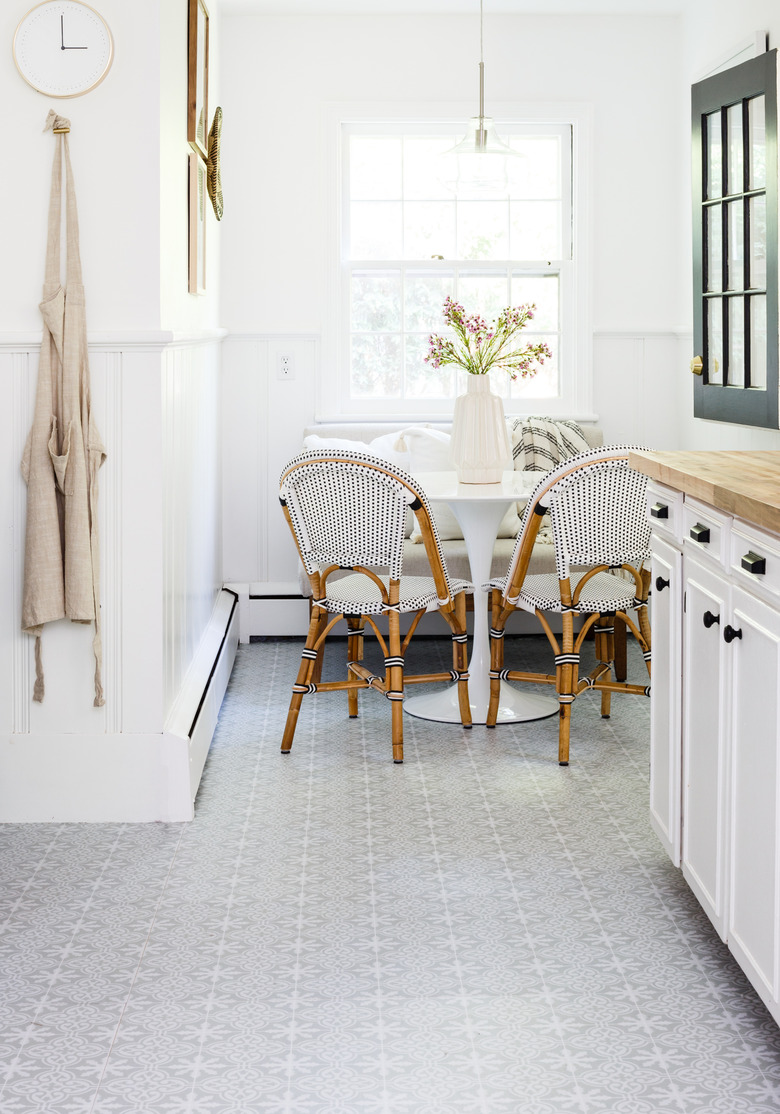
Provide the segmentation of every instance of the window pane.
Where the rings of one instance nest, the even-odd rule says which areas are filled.
[[[765,188],[766,184],[765,105],[765,97],[762,95],[749,99],[748,105],[749,150],[750,154],[749,179],[749,189]]]
[[[405,327],[408,332],[420,331],[427,334],[444,331],[444,324],[442,314],[444,302],[447,296],[454,294],[454,274],[448,273],[443,275],[438,273],[408,272],[406,277],[404,307]]]
[[[706,181],[706,198],[716,198],[722,196],[722,156],[721,123],[720,111],[706,115],[706,140],[707,158]]]
[[[508,206],[505,201],[463,201],[458,204],[458,221],[457,244],[458,257],[462,259],[509,259]]]
[[[765,288],[767,275],[766,264],[766,195],[760,195],[749,199],[750,243],[750,288]]]
[[[552,356],[539,365],[535,375],[525,379],[510,380],[509,397],[515,399],[553,398],[560,396],[559,371],[559,343],[557,337],[544,336],[529,334],[526,339],[528,343],[543,341],[550,347]]]
[[[428,351],[428,336],[413,336],[406,337],[405,348],[405,397],[417,399],[426,398],[453,398],[453,366],[433,367],[423,361]]]
[[[400,202],[353,202],[350,208],[351,217],[350,236],[350,258],[360,260],[397,260],[402,258],[402,206]]]
[[[404,257],[408,259],[429,259],[439,256],[449,259],[455,258],[455,248],[456,206],[454,201],[415,201],[406,203],[404,207]]]
[[[561,213],[562,207],[560,202],[530,201],[520,202],[512,201],[510,205],[510,258],[515,259],[540,260],[556,260],[562,258],[561,233]]]
[[[351,326],[353,331],[361,332],[372,331],[396,331],[401,329],[401,283],[400,272],[356,272],[352,274],[351,295]]]
[[[510,197],[520,199],[556,199],[561,197],[561,140],[559,136],[524,136],[522,137],[508,137],[508,145],[521,154],[522,158],[507,161],[510,187]]]
[[[744,186],[744,148],[742,114],[742,102],[728,107],[726,115],[726,121],[728,152],[728,165],[727,169],[728,185],[729,194],[742,193]]]
[[[759,389],[766,389],[767,383],[767,334],[766,301],[765,295],[757,295],[751,297],[749,301],[751,350],[750,355],[750,386]]]
[[[506,277],[488,274],[475,274],[461,273],[459,277],[458,290],[458,299],[464,306],[468,314],[478,313],[489,320],[495,318],[509,303],[509,291]]]
[[[557,332],[559,325],[559,282],[558,275],[548,277],[540,276],[513,276],[511,287],[511,305],[516,306],[522,304],[535,304],[536,308],[533,320],[534,329],[545,331]]]
[[[720,203],[705,209],[705,240],[707,253],[705,269],[706,275],[705,290],[710,291],[720,291],[722,287],[722,208]]]
[[[708,383],[717,384],[723,384],[723,338],[722,315],[723,311],[721,298],[711,298],[706,301],[707,315],[707,332],[706,336],[707,356],[707,364],[706,371]]]
[[[728,372],[728,385],[740,387],[744,386],[744,306],[742,297],[729,298],[728,310],[729,322],[729,349]]]
[[[351,393],[353,397],[373,398],[390,397],[399,397],[402,385],[401,362],[401,341],[398,335],[377,334],[373,335],[356,334],[352,336],[351,353]]]
[[[373,137],[352,135],[350,139],[349,161],[350,175],[350,196],[353,200],[398,199],[401,195],[402,142],[401,137]]]
[[[439,156],[454,145],[452,137],[408,137],[404,137],[403,179],[403,189],[405,199],[433,200],[450,198],[451,194],[440,178]]]
[[[744,204],[742,199],[727,203],[728,245],[727,289],[732,290],[743,289],[744,279]]]

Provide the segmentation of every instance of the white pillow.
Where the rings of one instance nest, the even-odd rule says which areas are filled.
[[[424,473],[430,471],[452,471],[450,456],[450,434],[426,427],[412,427],[403,430],[400,435],[408,448],[410,457],[409,470],[413,473]],[[441,541],[463,539],[462,530],[453,512],[445,503],[437,501],[434,505],[434,515]],[[511,504],[499,526],[497,537],[515,537],[520,526],[516,504]],[[422,537],[416,518],[411,537],[412,542],[421,543]]]

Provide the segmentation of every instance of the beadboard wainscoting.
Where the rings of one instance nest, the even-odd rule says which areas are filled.
[[[222,589],[220,542],[220,458],[219,381],[222,333],[212,332],[182,338],[169,333],[89,339],[94,414],[108,452],[100,476],[99,508],[105,707],[93,708],[91,627],[63,621],[45,627],[42,642],[46,692],[43,704],[33,703],[33,640],[19,631],[23,577],[26,489],[18,466],[33,413],[39,346],[33,338],[0,337],[0,386],[4,483],[0,487],[0,506],[6,528],[0,550],[0,580],[6,602],[0,620],[0,821],[101,821],[186,820],[193,816],[193,802],[238,640],[236,595]]]
[[[223,346],[222,404],[223,438],[223,565],[226,584],[239,594],[241,642],[253,636],[304,635],[308,624],[308,607],[301,597],[297,578],[298,558],[278,504],[278,480],[285,462],[301,449],[304,428],[317,422],[320,339],[315,334],[245,335],[228,336]],[[690,336],[676,331],[599,331],[593,340],[594,408],[606,442],[619,441],[661,448],[678,447],[680,381],[687,389]],[[291,357],[294,378],[279,378],[280,357]]]

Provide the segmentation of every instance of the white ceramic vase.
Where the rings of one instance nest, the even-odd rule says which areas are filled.
[[[512,453],[501,398],[491,392],[489,374],[467,374],[467,393],[456,398],[453,419],[450,453],[460,483],[501,483],[503,470],[512,469]]]

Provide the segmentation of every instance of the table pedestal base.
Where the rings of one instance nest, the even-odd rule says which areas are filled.
[[[520,691],[502,680],[497,724],[529,721],[548,717],[558,713],[559,707],[558,699],[535,693]],[[409,697],[404,702],[404,711],[416,717],[440,722],[461,723],[456,683],[441,691]],[[472,721],[475,725],[486,724],[487,706],[483,703],[480,708],[472,699],[471,704]]]

